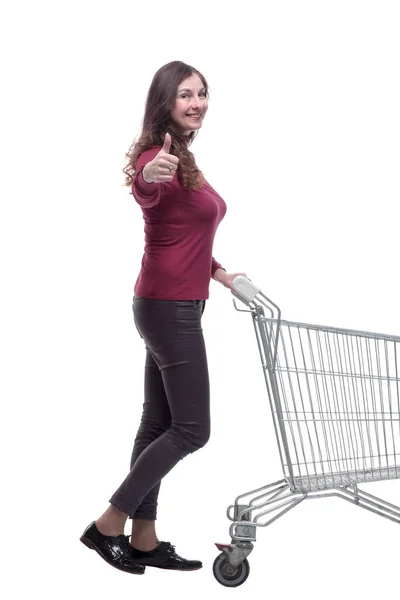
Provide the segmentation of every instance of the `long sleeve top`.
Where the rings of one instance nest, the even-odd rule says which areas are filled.
[[[156,157],[162,146],[158,146],[145,151],[139,156],[136,167],[136,172],[132,186],[132,194],[142,210],[144,222],[145,246],[140,271],[134,287],[135,295],[147,298],[170,300],[201,300],[209,298],[209,288],[210,280],[217,268],[223,268],[212,255],[213,242],[219,224],[226,213],[226,203],[206,180],[200,190],[185,189],[180,183],[176,171],[172,181],[163,183],[145,183],[142,172],[145,165]]]

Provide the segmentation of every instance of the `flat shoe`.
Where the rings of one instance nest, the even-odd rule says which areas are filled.
[[[99,532],[94,521],[85,530],[79,540],[90,549],[93,549],[110,565],[120,570],[134,574],[143,574],[146,568],[142,565],[137,565],[132,558],[130,548],[129,537],[122,534],[117,536],[106,536]]]
[[[185,571],[192,571],[202,568],[202,562],[195,560],[188,560],[183,558],[176,554],[175,547],[168,542],[160,542],[156,548],[149,552],[140,551],[131,546],[131,556],[135,564],[165,569]]]

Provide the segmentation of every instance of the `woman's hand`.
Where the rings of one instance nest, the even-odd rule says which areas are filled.
[[[172,181],[179,164],[179,158],[169,153],[172,141],[170,134],[166,133],[164,143],[162,148],[152,161],[146,164],[142,172],[143,179],[147,183],[159,183]]]
[[[227,288],[232,290],[233,288],[234,290],[233,285],[232,283],[236,276],[243,276],[249,279],[245,273],[236,273],[230,274],[220,268],[219,268],[215,271],[214,275],[214,279],[219,282]]]

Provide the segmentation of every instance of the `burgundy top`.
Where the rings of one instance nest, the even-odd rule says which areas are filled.
[[[200,190],[185,189],[178,180],[177,172],[171,182],[161,183],[145,183],[142,174],[143,167],[156,157],[162,146],[156,146],[142,153],[138,158],[135,177],[132,186],[132,193],[142,210],[145,227],[145,248],[140,272],[134,288],[135,295],[143,297],[170,300],[201,300],[209,298],[209,283],[217,268],[223,268],[212,256],[212,247],[217,228],[226,213],[226,203],[209,184],[206,180]]]

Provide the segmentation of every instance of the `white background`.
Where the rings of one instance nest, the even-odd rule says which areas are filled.
[[[186,574],[147,569],[145,577],[133,577],[111,568],[78,541],[85,526],[105,511],[110,496],[126,475],[142,404],[144,348],[132,322],[131,300],[144,246],[142,213],[123,185],[124,154],[139,132],[147,91],[156,70],[170,60],[183,60],[203,72],[210,86],[210,110],[192,149],[207,179],[229,204],[215,241],[214,255],[230,272],[245,271],[281,308],[285,319],[399,334],[398,233],[400,106],[400,12],[398,1],[345,1],[149,2],[121,1],[3,2],[0,16],[2,69],[1,120],[1,243],[2,517],[2,578],[8,598],[182,598],[270,596],[307,598],[398,597],[399,526],[337,499],[306,502],[257,535],[248,582],[235,590],[224,589],[213,579],[214,541],[229,542],[226,508],[238,494],[282,477],[254,332],[249,315],[235,312],[229,291],[213,281],[203,321],[212,385],[212,439],[204,449],[182,461],[161,484],[158,535],[174,543],[183,556],[203,559],[204,570]],[[380,482],[363,488],[400,505],[400,483]]]

